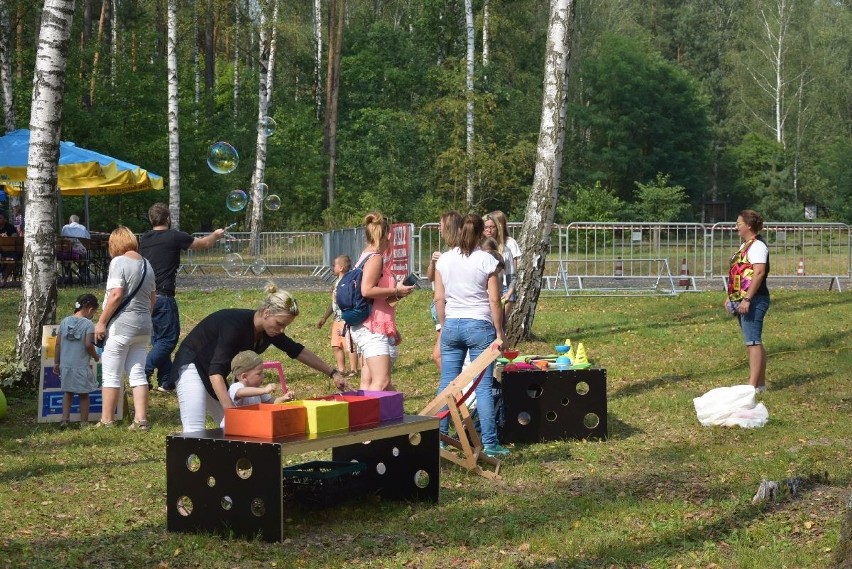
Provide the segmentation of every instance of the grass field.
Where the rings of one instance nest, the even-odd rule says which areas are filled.
[[[715,387],[744,383],[747,375],[745,352],[735,321],[723,312],[721,293],[684,294],[673,298],[542,298],[533,329],[540,340],[521,345],[523,353],[548,352],[567,337],[584,343],[593,363],[608,370],[609,440],[596,442],[558,441],[516,446],[502,469],[503,481],[490,482],[445,464],[441,472],[441,499],[438,505],[369,500],[311,514],[286,513],[287,539],[280,545],[166,532],[165,436],[181,428],[174,396],[151,396],[151,433],[69,429],[37,424],[35,394],[6,389],[10,415],[0,423],[0,524],[0,567],[268,567],[443,568],[448,567],[577,568],[769,568],[829,566],[837,543],[843,509],[852,488],[849,458],[852,454],[852,353],[852,295],[847,293],[774,291],[764,337],[769,354],[768,390],[763,399],[771,416],[767,426],[753,430],[702,427],[697,421],[691,399]],[[396,386],[406,394],[406,411],[413,414],[433,396],[439,379],[429,357],[434,334],[428,314],[429,294],[421,291],[400,304],[399,321],[404,339],[395,373]],[[211,311],[228,306],[256,307],[261,291],[182,291],[179,300],[185,332]],[[323,293],[298,293],[301,315],[288,332],[331,362],[326,329],[315,328],[328,296]],[[826,472],[828,480],[807,486],[798,497],[762,506],[750,502],[762,478],[777,480]],[[288,381],[302,397],[331,393],[329,379],[284,358]],[[6,315],[0,346],[4,358],[13,347],[19,291],[1,290],[0,313]],[[60,291],[60,313],[64,315],[79,290]],[[328,456],[318,453],[297,457],[299,462]]]

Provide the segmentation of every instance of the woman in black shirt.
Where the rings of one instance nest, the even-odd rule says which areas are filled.
[[[339,372],[301,344],[294,341],[283,332],[299,313],[297,303],[289,293],[277,290],[274,284],[266,287],[268,296],[257,310],[243,309],[224,309],[208,315],[185,337],[176,354],[173,368],[179,370],[176,388],[184,433],[204,430],[208,413],[218,425],[224,417],[224,408],[234,406],[228,394],[228,378],[232,358],[243,349],[263,353],[271,344],[285,352],[289,357],[330,376],[340,390],[347,388],[345,380]]]

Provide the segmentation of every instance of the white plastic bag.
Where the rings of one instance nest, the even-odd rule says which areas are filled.
[[[768,411],[763,403],[755,403],[755,388],[750,385],[736,385],[738,386],[716,388],[693,400],[697,416],[700,423],[705,426],[717,425],[722,426],[738,426],[746,428],[751,428],[764,426],[768,420]]]

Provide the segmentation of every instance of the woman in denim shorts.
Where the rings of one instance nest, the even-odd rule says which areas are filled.
[[[737,316],[749,357],[749,382],[759,394],[766,390],[765,379],[767,355],[762,340],[762,333],[764,317],[770,306],[770,296],[766,281],[770,271],[769,253],[767,245],[759,233],[763,226],[763,217],[757,212],[748,209],[740,212],[735,226],[743,243],[731,259],[728,283],[728,298],[726,306],[730,312]]]

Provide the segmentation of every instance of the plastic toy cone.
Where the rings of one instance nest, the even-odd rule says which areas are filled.
[[[576,352],[576,357],[571,358],[572,362],[576,365],[589,364],[587,357],[586,351],[583,343],[582,342],[578,344]]]
[[[564,346],[565,345],[570,347],[572,345],[571,342],[570,338],[566,338],[564,342]]]
[[[569,361],[570,359],[573,364],[575,361],[575,354],[572,346],[569,345],[569,349],[567,353],[563,355],[568,357]]]

